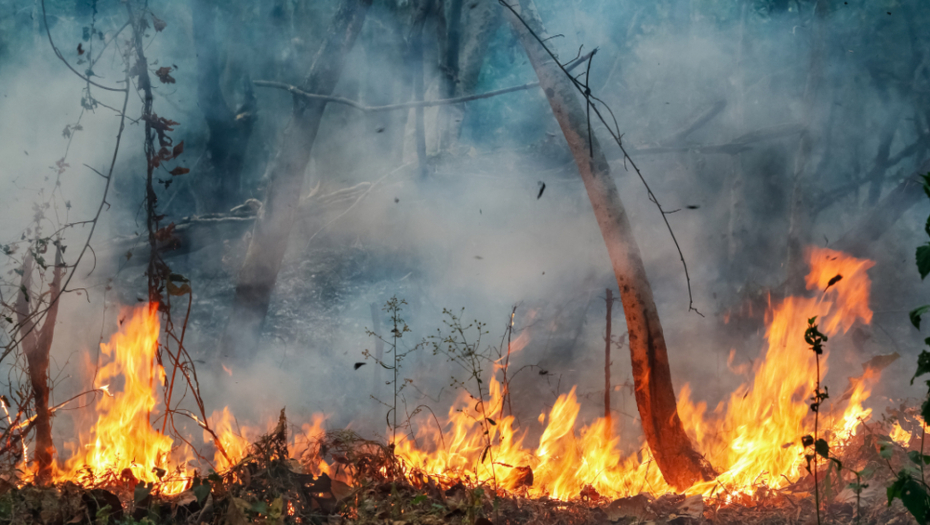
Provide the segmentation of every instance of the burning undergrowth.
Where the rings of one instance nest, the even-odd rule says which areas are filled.
[[[119,332],[100,348],[107,361],[96,373],[94,388],[100,392],[78,441],[67,445],[71,457],[54,466],[54,487],[41,490],[29,484],[28,447],[23,446],[22,475],[8,478],[0,504],[0,517],[10,523],[73,523],[147,519],[153,523],[439,523],[630,523],[651,521],[673,523],[790,523],[813,514],[816,497],[833,520],[888,523],[906,514],[900,506],[888,508],[884,490],[912,460],[922,467],[923,426],[915,412],[902,407],[888,410],[884,420],[870,423],[871,410],[862,406],[880,372],[895,356],[873,358],[843,393],[812,417],[809,395],[819,391],[827,360],[820,362],[801,337],[816,318],[825,338],[871,322],[869,269],[873,263],[827,249],[809,249],[808,296],[786,298],[768,311],[767,347],[752,369],[754,376],[713,410],[691,399],[689,386],[683,386],[677,408],[692,441],[716,470],[716,478],[678,491],[665,482],[645,442],[632,456],[621,453],[621,436],[608,418],[579,422],[581,404],[574,388],[564,394],[534,423],[519,424],[510,407],[508,369],[512,355],[533,341],[523,334],[492,352],[481,341],[483,324],[467,324],[449,311],[445,331],[422,343],[466,371],[458,398],[444,419],[421,406],[410,412],[398,404],[397,394],[408,382],[396,375],[403,355],[396,342],[409,329],[400,315],[403,301],[394,300],[386,306],[392,322],[383,357],[368,356],[395,373],[393,405],[386,400],[389,442],[367,440],[350,430],[325,431],[323,415],[290,432],[283,410],[270,432],[239,425],[228,406],[203,420],[191,413],[182,414],[203,431],[203,446],[196,446],[193,433],[168,424],[157,394],[170,381],[156,354],[160,329],[156,308],[142,307],[127,312]],[[201,450],[213,448],[212,460]]]
[[[528,487],[511,491],[496,490],[492,483],[430,474],[408,465],[385,444],[367,440],[348,430],[324,432],[302,448],[296,447],[283,413],[274,429],[249,446],[244,457],[224,471],[203,477],[193,474],[182,493],[168,494],[163,483],[106,482],[105,487],[90,488],[70,481],[46,488],[6,484],[0,499],[0,522],[13,524],[86,523],[214,524],[218,525],[304,523],[311,524],[491,524],[560,523],[565,525],[658,523],[673,524],[807,523],[814,512],[812,476],[806,476],[775,491],[760,483],[755,494],[735,496],[722,490],[710,496],[669,493],[657,496],[646,493],[615,499],[602,495],[589,485],[567,501],[548,497],[528,497]],[[900,504],[888,505],[883,487],[893,482],[897,470],[908,466],[908,453],[920,448],[920,439],[909,439],[921,430],[912,410],[891,410],[893,417],[868,426],[837,451],[847,466],[869,473],[870,485],[856,492],[847,486],[850,478],[826,467],[820,471],[826,517],[831,523],[912,524],[912,518]],[[895,430],[909,433],[907,441],[893,441]]]

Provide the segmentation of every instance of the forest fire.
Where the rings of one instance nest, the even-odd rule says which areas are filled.
[[[178,466],[178,457],[171,457],[175,447],[172,439],[153,428],[150,420],[158,401],[158,386],[164,382],[164,369],[156,363],[155,356],[160,329],[156,308],[150,306],[136,309],[124,320],[120,331],[113,335],[108,344],[101,344],[101,353],[109,359],[97,372],[95,388],[104,394],[98,395],[95,407],[97,418],[93,425],[79,436],[79,445],[67,443],[72,455],[58,471],[56,476],[59,481],[72,480],[91,486],[121,483],[134,486],[136,481],[160,483],[165,493],[176,493],[184,490],[185,480],[179,471],[170,472],[170,461]],[[120,387],[113,386],[115,382],[123,383]]]
[[[790,297],[772,307],[766,332],[767,346],[764,357],[756,362],[754,377],[709,413],[705,402],[693,403],[687,383],[681,391],[678,409],[690,437],[720,474],[715,480],[693,485],[686,493],[707,495],[723,489],[732,497],[751,494],[763,487],[776,490],[802,475],[804,451],[800,437],[813,431],[808,400],[817,380],[814,355],[800,338],[808,319],[816,316],[828,337],[849,330],[856,322],[869,323],[872,314],[868,306],[870,285],[866,272],[874,263],[827,249],[812,248],[807,252],[811,269],[806,282],[814,297]],[[429,474],[447,482],[478,481],[512,492],[569,500],[586,493],[615,498],[646,492],[657,495],[673,491],[653,464],[646,444],[633,457],[622,457],[620,439],[604,418],[575,430],[580,408],[575,388],[559,397],[548,413],[539,418],[544,427],[537,446],[530,445],[512,415],[503,416],[503,385],[494,377],[489,384],[489,398],[478,404],[465,392],[450,409],[442,432],[427,424],[413,436],[398,436],[395,451],[405,468]],[[100,348],[109,361],[98,370],[95,388],[112,392],[97,398],[95,424],[81,434],[79,445],[69,443],[72,456],[56,471],[58,481],[71,480],[89,486],[149,482],[158,483],[162,493],[173,494],[189,488],[194,457],[149,423],[158,403],[157,391],[166,373],[155,361],[159,326],[155,308],[138,308],[122,324],[121,330]],[[856,433],[856,426],[871,414],[862,405],[876,376],[867,373],[846,396],[821,415],[820,430],[832,446],[840,445]],[[226,454],[217,451],[213,467],[221,472],[248,454],[250,439],[258,436],[257,430],[238,427],[228,406],[208,419]],[[296,438],[311,440],[323,432],[323,417],[317,416]],[[322,460],[313,470],[329,473],[330,469]],[[904,439],[899,426],[893,438]]]

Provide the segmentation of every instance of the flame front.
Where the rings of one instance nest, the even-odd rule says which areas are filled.
[[[151,427],[151,416],[158,402],[157,387],[164,382],[164,369],[155,361],[160,327],[156,307],[151,305],[138,308],[127,314],[119,332],[113,335],[109,342],[100,346],[101,353],[108,360],[97,372],[94,388],[100,391],[95,404],[96,421],[89,430],[80,433],[80,447],[70,446],[73,454],[58,471],[56,476],[60,481],[73,480],[88,485],[143,482],[160,482],[159,473],[166,479],[160,486],[163,493],[176,493],[182,491],[187,480],[177,467],[172,472],[168,465],[174,440]]]
[[[814,431],[808,402],[816,383],[816,360],[802,338],[808,319],[817,316],[821,331],[829,336],[848,331],[856,322],[870,323],[872,314],[868,306],[870,286],[866,271],[875,264],[831,250],[812,248],[807,254],[811,269],[806,282],[813,297],[788,297],[769,309],[765,352],[752,369],[753,377],[710,413],[704,402],[693,402],[688,384],[681,389],[678,406],[681,419],[696,447],[721,474],[714,481],[692,485],[687,494],[708,494],[724,489],[732,497],[739,495],[751,496],[762,487],[778,489],[801,475],[803,452],[799,438]],[[394,451],[408,469],[418,470],[448,481],[486,482],[505,490],[560,499],[597,495],[615,498],[646,492],[658,494],[674,491],[664,481],[645,444],[635,456],[623,457],[619,437],[605,418],[576,429],[580,406],[575,389],[558,397],[550,411],[539,414],[540,434],[536,447],[527,444],[527,431],[518,431],[513,415],[504,416],[505,387],[494,377],[488,383],[489,398],[478,404],[466,392],[454,403],[440,429],[433,425],[420,426],[415,436],[398,436]],[[109,360],[98,372],[95,387],[103,393],[96,401],[96,422],[81,438],[81,447],[72,447],[73,455],[58,472],[57,478],[95,484],[134,480],[158,483],[160,470],[170,471],[159,485],[164,493],[176,493],[185,489],[190,476],[170,437],[153,429],[150,422],[158,400],[157,389],[164,381],[164,370],[155,362],[159,327],[156,308],[139,308],[101,350]],[[836,403],[820,413],[819,432],[834,447],[849,439],[871,411],[862,407],[876,375],[869,370],[849,393],[841,411]],[[219,471],[230,467],[248,454],[250,441],[261,433],[255,428],[240,428],[227,407],[207,419],[225,453],[217,451],[213,464]],[[293,438],[293,452],[322,432],[323,417],[318,416]],[[524,332],[511,344],[511,354],[529,344],[528,332]],[[330,466],[317,457],[308,467],[315,473],[330,472]],[[826,354],[820,365],[820,375],[826,374]],[[204,431],[204,442],[214,442],[213,435]]]
[[[695,485],[685,492],[709,494],[723,488],[730,494],[752,495],[760,487],[779,488],[801,475],[803,450],[799,438],[814,431],[808,402],[816,383],[816,358],[802,338],[808,318],[818,317],[821,331],[830,336],[847,331],[857,322],[870,323],[872,314],[868,306],[870,285],[866,272],[874,263],[828,249],[810,248],[806,254],[811,270],[806,282],[814,297],[788,297],[770,310],[764,357],[756,362],[753,380],[742,385],[709,415],[705,403],[692,403],[689,385],[682,387],[678,408],[681,420],[700,451],[721,474],[715,480]],[[619,441],[603,418],[574,431],[580,408],[574,389],[559,397],[548,414],[548,421],[535,448],[524,446],[525,436],[514,431],[514,417],[492,418],[502,407],[501,386],[492,379],[486,415],[466,393],[449,411],[449,421],[442,433],[424,425],[414,438],[399,438],[396,450],[409,466],[441,477],[474,478],[513,489],[522,485],[529,494],[564,499],[577,498],[588,485],[602,496],[621,497],[646,492],[657,494],[673,491],[652,463],[648,448],[644,445],[636,456],[622,457]],[[822,411],[819,431],[835,446],[853,436],[858,422],[871,414],[860,405],[868,396],[873,375],[867,374],[850,395],[844,410]],[[516,475],[521,467],[533,470],[532,485],[527,486],[527,478]],[[822,359],[820,374],[827,373],[826,359]]]

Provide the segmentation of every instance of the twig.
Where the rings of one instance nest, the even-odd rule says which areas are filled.
[[[532,82],[484,93],[446,99],[427,101],[417,101],[381,106],[366,106],[347,98],[309,93],[295,86],[281,82],[264,80],[256,80],[252,83],[259,87],[267,87],[285,90],[295,95],[305,98],[319,100],[346,105],[364,112],[375,112],[399,110],[403,109],[422,108],[462,103],[530,89],[539,86],[539,81]],[[565,66],[565,71],[569,71],[586,61],[596,53],[596,49]]]

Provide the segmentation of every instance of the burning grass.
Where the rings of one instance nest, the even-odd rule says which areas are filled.
[[[350,431],[324,431],[321,417],[290,434],[283,411],[274,429],[261,437],[256,429],[238,428],[228,407],[203,420],[192,417],[216,452],[211,463],[191,446],[182,446],[151,424],[159,410],[158,391],[167,376],[156,355],[160,329],[156,309],[143,307],[128,313],[120,331],[101,350],[108,359],[96,376],[95,388],[108,394],[98,398],[91,423],[71,447],[71,458],[54,468],[55,488],[40,489],[29,485],[29,477],[10,477],[0,498],[0,523],[97,523],[120,522],[240,524],[245,523],[461,523],[465,524],[542,523],[803,523],[811,520],[818,496],[829,522],[890,523],[907,515],[900,506],[888,508],[884,490],[912,458],[921,458],[923,427],[913,410],[896,409],[888,420],[867,425],[871,412],[862,405],[882,366],[871,362],[840,399],[818,414],[820,434],[836,462],[822,461],[806,471],[805,458],[818,446],[801,439],[814,428],[807,396],[817,388],[827,362],[818,363],[801,336],[810,318],[819,318],[824,334],[830,336],[870,322],[868,269],[873,263],[830,250],[809,249],[808,297],[789,297],[770,309],[766,348],[753,369],[754,376],[712,411],[692,399],[685,384],[677,409],[693,441],[720,474],[712,481],[696,484],[679,494],[664,482],[645,444],[631,457],[621,454],[620,439],[606,418],[579,425],[580,404],[573,389],[559,396],[549,412],[540,416],[539,441],[534,446],[506,410],[508,388],[499,350],[497,359],[480,344],[481,324],[465,325],[449,312],[448,335],[440,334],[430,345],[469,372],[444,422],[390,428],[391,445],[365,439]],[[389,341],[395,361],[379,364],[397,372],[399,357],[396,339],[409,329],[399,316],[401,301],[389,302],[395,336]],[[519,346],[529,344],[521,333]],[[210,465],[201,471],[191,465]]]
[[[491,484],[467,477],[457,478],[432,476],[411,466],[393,454],[391,447],[345,430],[325,432],[301,450],[294,450],[283,413],[273,431],[248,446],[247,454],[227,470],[201,478],[195,474],[179,494],[166,494],[164,483],[108,483],[106,488],[86,488],[70,481],[48,488],[6,484],[0,497],[0,523],[19,524],[116,523],[241,525],[245,523],[370,525],[445,524],[479,525],[528,524],[562,524],[566,525],[658,523],[684,525],[711,524],[790,524],[813,522],[813,478],[809,474],[775,491],[761,484],[753,494],[732,495],[722,490],[711,496],[667,494],[658,497],[646,494],[614,499],[603,496],[589,485],[567,500],[527,496],[527,486],[513,491],[495,490]],[[898,502],[888,507],[884,488],[908,462],[907,452],[921,445],[917,438],[903,444],[893,442],[888,434],[895,428],[918,434],[913,410],[892,410],[895,416],[870,426],[836,452],[853,469],[870,470],[870,486],[860,493],[860,502],[846,484],[852,479],[826,467],[820,469],[826,523],[901,524],[915,522]],[[320,465],[330,465],[330,474],[319,471]]]

